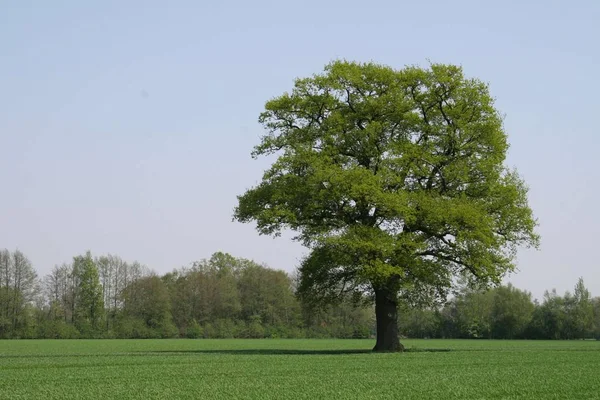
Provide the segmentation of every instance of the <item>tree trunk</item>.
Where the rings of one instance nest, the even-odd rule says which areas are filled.
[[[372,350],[376,352],[402,352],[404,349],[399,340],[399,333],[397,319],[398,314],[396,294],[386,289],[375,289],[375,301],[377,333],[376,345]]]

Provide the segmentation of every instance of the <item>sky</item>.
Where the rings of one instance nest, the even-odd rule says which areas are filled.
[[[398,68],[435,62],[462,65],[466,75],[488,82],[499,110],[505,115],[505,126],[511,145],[506,165],[517,168],[530,187],[530,204],[540,222],[541,249],[521,251],[518,256],[518,271],[505,280],[540,297],[546,289],[571,290],[580,276],[594,295],[600,296],[600,261],[595,252],[600,237],[599,134],[594,115],[600,111],[600,45],[600,2],[594,1],[352,1],[136,1],[54,1],[0,0],[0,248],[19,249],[29,257],[40,275],[90,249],[96,255],[111,253],[130,261],[137,260],[161,274],[222,251],[292,272],[306,251],[287,234],[275,239],[258,235],[253,225],[231,221],[238,195],[258,183],[270,160],[253,160],[249,154],[264,132],[257,119],[267,100],[291,89],[294,79],[319,72],[332,60],[372,61]]]

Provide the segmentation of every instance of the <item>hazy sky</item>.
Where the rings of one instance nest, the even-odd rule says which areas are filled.
[[[505,125],[511,144],[508,165],[517,167],[530,186],[530,203],[540,221],[541,251],[521,251],[518,272],[507,279],[538,297],[547,289],[570,290],[582,275],[593,294],[600,295],[600,261],[596,253],[600,241],[599,134],[595,118],[600,111],[600,1],[295,1],[140,1],[47,1],[5,0],[0,2],[0,248],[22,249],[41,274],[87,249],[98,255],[110,252],[128,260],[138,260],[161,273],[222,251],[292,271],[304,250],[287,237],[276,239],[258,236],[253,227],[231,221],[237,195],[257,183],[268,162],[251,160],[250,153],[263,131],[257,120],[265,101],[291,88],[294,78],[319,72],[327,62],[337,58],[384,63],[399,68],[407,64],[427,65],[428,61],[461,64],[467,74],[489,82],[499,109],[506,114]]]

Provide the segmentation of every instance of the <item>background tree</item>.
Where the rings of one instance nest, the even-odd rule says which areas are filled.
[[[256,221],[260,234],[277,234],[286,227],[297,232],[297,239],[311,250],[300,269],[302,290],[327,298],[323,293],[369,292],[374,295],[377,324],[376,351],[400,351],[397,321],[398,293],[433,287],[444,297],[455,275],[467,270],[472,279],[485,283],[496,282],[514,267],[512,262],[518,245],[536,245],[535,222],[527,202],[527,188],[516,172],[507,170],[503,165],[508,144],[501,119],[485,84],[475,79],[466,79],[460,67],[435,64],[428,69],[412,67],[397,70],[374,64],[361,64],[337,61],[327,66],[323,74],[296,80],[293,90],[268,102],[260,120],[269,132],[254,149],[253,156],[277,154],[278,158],[264,175],[261,183],[240,196],[234,217],[243,222]]]
[[[445,327],[450,328],[447,332],[448,337],[454,337],[474,339],[481,338],[491,338],[492,326],[491,315],[493,306],[494,294],[492,290],[488,291],[474,290],[465,286],[450,302],[447,307],[449,309],[445,314],[448,320]]]
[[[116,313],[116,306],[114,300],[116,300],[116,288],[114,285],[114,277],[116,270],[115,265],[112,261],[110,255],[106,256],[102,256],[94,259],[98,269],[100,282],[102,287],[102,292],[103,302],[105,306],[106,316],[105,320],[106,324],[105,328],[108,332],[112,323],[113,326]]]
[[[531,294],[520,290],[510,285],[497,287],[493,291],[492,305],[490,318],[491,320],[491,337],[495,339],[514,339],[523,337],[527,328],[531,322],[535,306],[531,299]]]
[[[291,280],[285,272],[266,268],[255,263],[250,263],[242,268],[239,274],[238,285],[241,307],[241,317],[247,321],[251,320],[264,326],[277,327],[293,326],[298,320],[298,309],[296,300],[291,289]]]
[[[304,321],[306,328],[305,336],[315,338],[325,338],[329,337],[344,338],[368,338],[374,333],[374,311],[372,307],[361,303],[357,303],[344,299],[333,304],[327,304],[320,307],[304,307]]]
[[[198,306],[196,310],[199,314],[199,320],[211,320],[216,333],[220,337],[233,337],[236,329],[234,321],[238,320],[241,306],[237,284],[238,265],[235,258],[227,254],[217,252],[208,260],[204,260],[195,264],[193,268],[198,292]]]
[[[75,256],[73,262],[73,273],[76,277],[77,282],[75,308],[76,321],[80,329],[84,331],[96,331],[100,328],[100,324],[104,315],[104,306],[102,286],[101,286],[97,267],[89,251],[83,256]]]
[[[0,337],[17,337],[22,336],[27,326],[31,321],[32,317],[29,306],[33,301],[38,290],[38,282],[37,275],[30,261],[21,251],[18,250],[11,252],[5,249],[0,251]]]
[[[436,338],[442,336],[441,329],[441,316],[439,311],[434,307],[412,307],[402,302],[399,305],[399,318],[398,316],[399,329],[402,336],[413,338]]]
[[[574,337],[581,339],[591,336],[591,333],[593,329],[594,309],[590,292],[586,288],[582,277],[580,277],[574,289],[573,298],[573,308],[571,313],[573,321],[573,327]]]
[[[43,290],[39,290],[39,283],[32,265],[23,253],[1,250],[0,255],[0,338],[155,338],[166,337],[213,338],[223,337],[256,338],[271,337],[354,338],[371,337],[375,331],[375,313],[368,292],[345,291],[343,282],[336,282],[336,295],[329,298],[330,304],[323,303],[324,295],[314,301],[304,292],[296,274],[272,269],[253,261],[221,253],[159,277],[137,262],[130,263],[111,255],[92,258],[91,254],[75,257],[73,263],[55,266],[43,281]],[[531,294],[508,285],[490,288],[459,278],[450,301],[431,304],[431,288],[406,288],[399,293],[399,331],[404,337],[424,338],[567,339],[600,338],[600,297],[592,298],[580,277],[573,291],[560,296],[554,291],[546,292],[542,302],[531,301]],[[103,293],[106,302],[95,325],[83,294],[93,292],[100,301]],[[102,314],[112,313],[110,324],[103,324]],[[94,278],[93,262],[99,263],[98,279]]]
[[[593,319],[592,336],[598,340],[600,340],[600,297],[596,297],[592,299],[593,313]]]
[[[69,295],[70,291],[69,286],[70,281],[71,267],[67,264],[63,264],[60,266],[56,265],[48,275],[44,279],[44,288],[48,303],[50,316],[53,320],[59,319],[64,320],[65,323],[69,321],[68,311],[69,309]]]
[[[0,251],[0,337],[9,337],[9,335],[12,331],[12,323],[13,317],[12,313],[14,300],[17,294],[13,292],[13,261],[11,253],[6,249]]]
[[[163,337],[172,337],[177,335],[177,330],[172,322],[171,307],[168,289],[163,281],[157,276],[147,276],[139,279],[133,282],[123,290],[122,295],[123,305],[122,314],[125,319],[129,318],[130,320],[121,322],[122,328],[121,336],[128,337],[150,337],[154,336]],[[140,325],[135,322],[141,322],[141,330]]]
[[[564,303],[564,298],[558,295],[555,289],[551,291],[546,291],[544,294],[543,301],[534,314],[534,319],[533,324],[538,330],[540,338],[547,339],[560,339],[565,337],[565,323],[566,319]]]

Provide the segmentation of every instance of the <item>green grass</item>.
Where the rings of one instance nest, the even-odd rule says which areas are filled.
[[[405,340],[404,344],[410,351],[403,354],[373,354],[369,352],[374,342],[367,340],[59,340],[33,340],[29,341],[0,341],[0,399],[311,399],[596,399],[600,399],[600,341],[471,341],[449,340]]]

